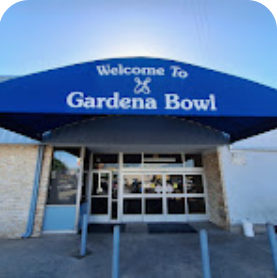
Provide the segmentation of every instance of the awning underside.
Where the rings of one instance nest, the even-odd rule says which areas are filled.
[[[16,132],[34,139],[42,140],[44,134],[58,128],[64,127],[66,125],[94,118],[106,117],[107,116],[84,115],[60,114],[18,114],[14,113],[10,114],[2,114],[0,116],[0,126],[12,131]],[[177,117],[185,120],[192,121],[206,127],[209,127],[230,136],[230,143],[253,136],[273,129],[277,127],[277,117]],[[118,116],[121,117],[129,117],[127,116]],[[171,117],[169,116],[161,116],[164,117]]]

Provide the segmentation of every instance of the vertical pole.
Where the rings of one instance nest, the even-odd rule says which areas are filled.
[[[122,221],[123,209],[123,176],[122,172],[123,168],[123,154],[121,151],[119,154],[119,163],[118,180],[118,197],[117,202],[118,208],[118,212],[117,217],[118,215],[118,221]]]
[[[206,278],[211,278],[210,263],[208,245],[208,239],[206,230],[201,230],[200,233],[201,252],[202,259],[202,263],[203,277]]]
[[[112,278],[119,278],[119,271],[120,253],[120,226],[118,225],[114,225],[113,238],[113,254],[112,271]]]
[[[89,168],[89,174],[88,172],[89,180],[88,186],[87,199],[88,205],[87,210],[88,208],[87,212],[89,216],[91,213],[91,199],[93,183],[93,153],[90,153]]]
[[[271,224],[267,224],[267,228],[268,236],[270,244],[272,256],[274,267],[275,274],[277,277],[277,246],[275,230],[273,225]]]
[[[87,232],[88,218],[88,214],[86,213],[83,215],[82,228],[81,241],[80,256],[85,256],[86,254]]]

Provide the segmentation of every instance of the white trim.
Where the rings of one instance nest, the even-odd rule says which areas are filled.
[[[77,234],[77,231],[75,230],[54,230],[50,231],[42,231],[42,234]]]
[[[87,195],[88,203],[88,213],[90,216],[91,210],[91,199],[93,183],[93,174],[92,170],[93,166],[93,154],[91,151],[90,155],[89,176],[89,183],[88,187],[89,186],[87,194],[89,195]]]
[[[208,219],[209,221],[209,209],[208,194],[208,190],[207,181],[205,173],[205,171],[202,176],[203,185],[204,189],[204,196],[205,204],[206,214],[208,217],[207,221]]]
[[[119,164],[118,179],[118,213],[118,218],[117,216],[118,221],[122,221],[123,209],[123,203],[122,199],[123,193],[123,176],[122,172],[123,168],[123,154],[124,153],[120,152],[118,157],[119,161],[118,160]]]
[[[77,233],[78,230],[78,225],[80,209],[81,193],[82,189],[83,177],[84,164],[85,152],[85,147],[81,147],[80,152],[80,165],[79,172],[78,183],[76,199],[76,208],[75,223],[74,228]]]
[[[178,167],[174,168],[156,168],[152,167],[148,168],[136,168],[126,167],[128,168],[123,168],[122,171],[127,172],[137,172],[135,173],[142,172],[163,172],[170,173],[174,172],[191,173],[202,173],[204,169],[203,167],[196,167],[182,168]]]
[[[89,215],[89,218],[88,219],[90,223],[110,223],[110,219],[109,215],[105,214],[101,215]]]
[[[192,222],[205,221],[209,220],[209,216],[208,215],[198,214],[188,214],[188,218],[187,222]]]
[[[147,162],[174,162],[177,160],[173,158],[158,158],[152,157],[150,158],[144,158],[144,161]]]
[[[142,214],[138,214],[136,215],[132,214],[128,214],[124,215],[124,218],[122,213],[122,221],[120,222],[124,223],[128,223],[132,222],[136,223],[139,222],[139,223],[143,222],[143,218]]]
[[[66,205],[60,204],[55,205],[51,204],[48,204],[50,205],[46,204],[45,207],[76,207],[76,204],[71,205],[65,204]]]
[[[101,219],[99,219],[89,216],[88,221],[89,224],[114,224],[118,223],[120,224],[123,222],[120,222],[117,220],[112,219],[111,221],[111,219],[108,221]]]

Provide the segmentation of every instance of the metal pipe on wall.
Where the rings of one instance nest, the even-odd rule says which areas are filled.
[[[33,189],[30,207],[29,211],[29,215],[25,233],[21,236],[24,238],[27,238],[31,236],[33,232],[33,227],[34,225],[36,208],[39,189],[40,180],[42,167],[43,158],[45,146],[43,145],[39,145],[38,148],[37,160],[36,164],[34,181],[33,185]]]

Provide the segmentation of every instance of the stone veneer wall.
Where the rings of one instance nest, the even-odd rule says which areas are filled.
[[[21,238],[22,234],[25,232],[28,220],[30,204],[32,196],[37,156],[38,146],[34,145],[0,145],[0,237],[5,238]],[[38,199],[34,230],[34,235],[39,235],[40,233],[43,219],[44,207],[47,194],[47,183],[49,174],[49,170],[51,162],[52,148],[46,146]]]
[[[207,182],[208,200],[209,220],[213,223],[221,227],[225,228],[229,228],[230,223],[229,222],[229,217],[224,186],[224,182],[220,168],[220,162],[218,152],[214,150],[214,152],[204,154],[203,157],[205,173],[206,178]]]
[[[20,238],[25,231],[28,219],[30,203],[32,194],[34,175],[36,164],[38,146],[30,145],[0,145],[0,237],[13,238]]]

